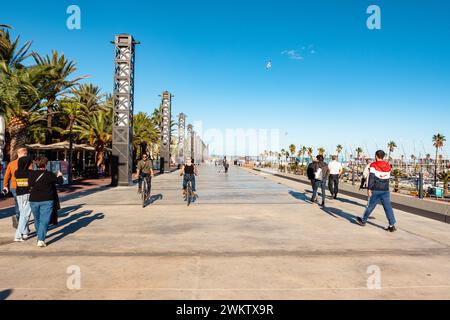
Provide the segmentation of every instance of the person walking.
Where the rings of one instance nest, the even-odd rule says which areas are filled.
[[[392,207],[391,202],[389,186],[391,166],[388,162],[384,161],[386,155],[383,150],[378,150],[375,155],[376,161],[370,164],[368,184],[368,190],[369,202],[362,218],[358,216],[356,219],[357,223],[364,226],[378,203],[380,202],[383,206],[389,225],[384,229],[387,231],[392,232],[396,231],[396,221]]]
[[[328,185],[332,198],[337,199],[337,195],[339,191],[339,181],[343,171],[341,163],[337,161],[338,157],[335,155],[332,156],[332,161],[328,164],[329,172],[329,180]]]
[[[329,171],[328,166],[326,162],[324,162],[324,158],[321,154],[316,157],[317,158],[317,162],[313,165],[314,173],[313,194],[311,200],[311,202],[317,202],[317,195],[319,187],[321,187],[322,197],[322,201],[321,206],[324,207],[325,205],[325,200],[326,196],[325,192],[326,186],[326,181],[328,177],[329,173]]]
[[[14,239],[15,242],[21,242],[28,239],[28,235],[29,231],[28,227],[28,223],[31,213],[31,209],[29,200],[30,194],[29,181],[29,175],[30,173],[29,168],[31,164],[32,160],[28,157],[22,157],[18,159],[18,167],[15,172],[16,188],[16,199],[20,213],[19,220]]]
[[[10,191],[14,198],[15,208],[15,213],[12,217],[12,224],[14,229],[17,229],[20,216],[20,212],[17,201],[16,196],[17,196],[16,191],[17,186],[15,177],[15,173],[18,167],[18,158],[26,157],[28,153],[26,148],[19,148],[17,152],[18,156],[16,160],[11,161],[7,166],[3,183],[3,191],[6,195]]]
[[[31,189],[30,194],[30,202],[31,210],[34,216],[37,236],[37,247],[46,247],[45,240],[51,218],[54,211],[55,201],[55,184],[63,184],[63,174],[59,171],[56,176],[53,172],[46,171],[48,160],[46,157],[42,157],[37,160],[36,164],[38,170],[30,172],[29,179],[29,185]]]

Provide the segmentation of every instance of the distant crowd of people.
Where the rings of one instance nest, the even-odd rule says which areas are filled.
[[[396,219],[392,208],[390,196],[389,184],[391,169],[391,165],[384,160],[386,155],[383,150],[378,150],[375,155],[375,161],[369,164],[365,167],[361,184],[361,188],[367,189],[368,195],[368,204],[362,217],[357,217],[356,220],[359,225],[364,226],[378,203],[382,204],[389,223],[385,230],[392,232],[396,231]],[[332,160],[328,165],[324,160],[323,155],[318,155],[308,167],[307,172],[308,179],[310,180],[313,191],[311,202],[315,203],[318,202],[318,190],[321,189],[322,201],[320,206],[325,207],[326,193],[326,184],[328,179],[328,187],[331,194],[332,198],[336,199],[339,191],[339,181],[343,171],[341,163],[337,161],[337,156],[332,156]]]
[[[18,151],[18,158],[10,162],[7,167],[3,184],[3,193],[12,193],[15,203],[15,212],[12,218],[15,230],[14,242],[22,242],[30,238],[30,231],[29,224],[32,213],[33,215],[38,247],[46,247],[45,241],[49,225],[57,223],[58,214],[57,213],[60,207],[56,184],[63,184],[63,175],[60,171],[55,175],[53,172],[47,171],[48,158],[44,157],[39,157],[33,161],[29,156],[26,148],[20,148]]]

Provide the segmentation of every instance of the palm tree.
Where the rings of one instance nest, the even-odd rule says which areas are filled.
[[[102,110],[98,112],[90,114],[84,119],[81,120],[76,123],[73,128],[73,132],[79,134],[79,138],[87,141],[89,145],[94,146],[96,151],[96,165],[98,166],[103,165],[106,148],[111,146],[112,140],[112,109],[108,110]]]
[[[305,154],[307,153],[307,148],[308,147],[304,146],[301,148],[302,154],[302,166],[304,163]]]
[[[71,94],[77,97],[77,98],[83,105],[87,112],[94,112],[98,111],[103,108],[108,108],[107,103],[103,104],[103,100],[106,96],[106,102],[111,101],[112,104],[112,98],[105,95],[101,93],[100,87],[90,83],[80,84],[71,88]]]
[[[402,175],[403,177],[403,172],[399,169],[395,169],[392,172],[392,176],[393,174],[395,180],[394,188],[394,192],[398,192],[399,190],[399,179]]]
[[[325,149],[323,147],[319,147],[321,148],[318,148],[318,152],[320,156],[321,154],[323,157],[325,153]]]
[[[159,133],[153,120],[145,112],[140,112],[133,117],[133,148],[135,152],[139,149],[141,156],[147,150],[148,144],[156,143],[159,139]]]
[[[361,156],[362,152],[363,154],[363,149],[360,147],[359,147],[355,150],[357,154],[357,160],[359,160]]]
[[[47,115],[47,129],[46,144],[52,144],[52,126],[53,114],[57,106],[56,101],[57,96],[63,93],[68,89],[74,86],[85,77],[78,77],[72,80],[68,80],[68,77],[77,70],[75,66],[75,62],[67,60],[64,54],[60,54],[56,51],[52,51],[51,56],[47,55],[44,57],[35,52],[32,55],[37,65],[50,67],[51,71],[48,76],[49,91],[46,97]]]
[[[27,41],[23,46],[19,47],[20,35],[13,41],[11,41],[9,30],[6,30],[13,28],[7,25],[0,24],[0,61],[4,61],[9,69],[18,68],[24,68],[22,62],[29,57],[29,50],[32,44],[32,41]]]
[[[442,134],[438,133],[437,134],[433,136],[432,141],[433,141],[433,145],[436,149],[435,166],[435,171],[434,184],[436,187],[437,183],[437,173],[438,159],[438,155],[439,149],[443,148],[445,141],[446,143],[446,138]]]
[[[388,146],[389,153],[388,154],[388,159],[389,161],[393,160],[391,158],[391,154],[396,150],[394,149],[398,147],[397,146],[395,142],[394,141],[390,141],[387,146]]]
[[[7,129],[10,135],[10,156],[11,160],[16,159],[18,149],[25,146],[28,141],[29,134],[43,119],[41,109],[42,111],[41,101],[47,93],[46,80],[45,82],[47,72],[49,71],[47,67],[37,66],[33,66],[25,68],[10,68],[5,60],[0,60],[0,113],[6,114],[7,125]]]
[[[340,153],[342,152],[343,149],[343,146],[340,144],[338,144],[336,148],[337,156],[339,160]]]
[[[312,147],[308,147],[307,152],[309,160],[310,161],[312,161],[313,149]]]
[[[293,144],[292,143],[289,147],[289,150],[291,154],[292,159],[293,158],[296,150],[296,146]]]
[[[448,170],[441,172],[439,175],[439,179],[443,182],[444,190],[444,194],[447,195],[448,193],[449,188],[448,188],[450,180],[450,170]]]

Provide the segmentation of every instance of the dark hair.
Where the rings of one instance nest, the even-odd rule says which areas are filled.
[[[384,159],[386,155],[384,151],[382,150],[378,150],[377,152],[376,150],[375,156],[379,159]]]
[[[144,156],[148,157],[148,154],[147,153],[143,153],[142,156],[143,158]]]
[[[45,157],[40,157],[36,159],[36,164],[38,169],[46,169],[48,161],[49,160]]]
[[[317,157],[316,157],[319,162],[323,161],[324,159],[323,155],[317,155]]]
[[[339,158],[335,155],[333,155],[332,158],[332,160],[336,160]]]

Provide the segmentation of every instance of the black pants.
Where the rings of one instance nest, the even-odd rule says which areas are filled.
[[[328,185],[330,193],[336,195],[338,194],[339,188],[339,175],[330,175],[329,177],[329,181]]]

